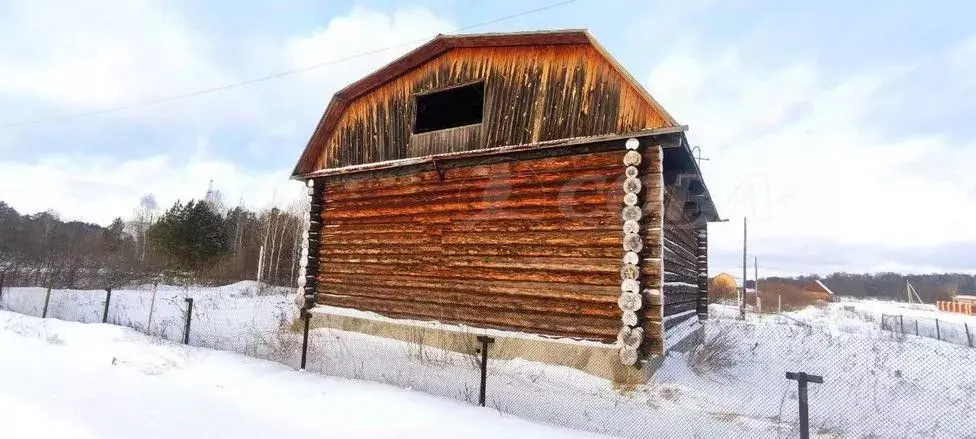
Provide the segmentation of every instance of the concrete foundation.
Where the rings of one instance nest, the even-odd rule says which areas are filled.
[[[564,340],[548,340],[544,338],[507,336],[494,332],[488,334],[496,340],[489,348],[489,358],[505,360],[519,358],[531,361],[573,368],[610,381],[621,390],[631,389],[648,380],[663,362],[663,357],[655,356],[645,361],[641,368],[622,365],[619,360],[617,350],[614,345],[585,342],[576,343]],[[481,344],[475,338],[484,332],[473,329],[466,331],[461,327],[452,326],[447,330],[406,322],[401,323],[393,319],[380,319],[334,314],[318,310],[311,314],[310,328],[329,328],[388,338],[410,343],[419,343],[427,346],[475,356]],[[689,348],[701,338],[700,331],[674,346]],[[296,320],[294,330],[301,331],[301,320]]]

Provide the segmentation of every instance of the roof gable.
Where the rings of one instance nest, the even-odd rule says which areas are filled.
[[[441,35],[363,78],[336,92],[320,120],[293,172],[293,177],[299,178],[317,169],[317,159],[322,153],[347,109],[355,101],[438,57],[455,49],[470,48],[503,48],[535,46],[591,46],[599,55],[645,104],[655,110],[664,120],[664,126],[678,126],[674,120],[632,76],[628,73],[584,30],[559,31],[466,35]]]

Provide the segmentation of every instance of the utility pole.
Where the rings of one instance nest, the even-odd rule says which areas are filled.
[[[745,308],[747,292],[747,218],[744,216],[743,223],[743,247],[742,284],[742,290],[740,298],[740,319],[745,319]]]

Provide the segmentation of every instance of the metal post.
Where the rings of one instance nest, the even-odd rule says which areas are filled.
[[[481,344],[480,352],[481,354],[481,373],[480,382],[479,405],[483,407],[485,406],[486,396],[486,384],[487,368],[488,348],[489,344],[494,343],[495,339],[487,336],[478,336],[477,339]]]
[[[964,323],[964,328],[966,333],[967,341],[969,347],[973,347],[973,343],[969,330],[968,323]]]
[[[146,334],[151,336],[151,324],[153,315],[157,289],[158,282],[154,282],[153,284],[151,296],[151,301],[148,316],[146,328]]]
[[[919,334],[918,320],[917,319],[914,321],[915,331],[915,335],[918,336]]]
[[[49,286],[46,291],[42,314],[42,318],[46,318],[47,313],[49,305],[49,301],[51,293],[51,287]]]
[[[823,377],[815,375],[809,375],[804,372],[793,373],[787,371],[786,378],[792,380],[796,380],[798,383],[799,417],[800,439],[809,439],[809,418],[808,395],[808,382],[823,384]]]
[[[742,295],[740,298],[740,319],[745,319],[745,307],[747,295],[747,218],[744,217],[743,222],[743,255],[742,274],[743,272],[742,281]]]
[[[1,272],[0,273],[0,299],[2,299],[3,294],[3,290],[5,277],[5,273]]]
[[[940,329],[939,320],[937,319],[935,320],[937,332],[937,339],[940,340],[941,340],[941,336]]]
[[[305,370],[306,366],[307,353],[309,333],[310,321],[310,312],[306,309],[302,309],[302,313],[304,320],[304,328],[302,350],[300,368],[300,370]]]
[[[189,338],[191,323],[193,302],[193,298],[185,298],[185,302],[187,303],[187,307],[185,325],[183,340],[183,345],[189,344]]]
[[[107,318],[109,310],[110,303],[112,290],[111,288],[106,288],[106,296],[104,308],[103,315],[102,323],[107,323]]]
[[[904,326],[903,315],[899,315],[900,325],[902,335],[904,335]]]

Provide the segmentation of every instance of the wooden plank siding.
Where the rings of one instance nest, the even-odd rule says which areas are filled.
[[[350,102],[326,138],[312,140],[323,145],[311,166],[298,166],[312,170],[342,167],[438,154],[587,136],[629,132],[669,126],[668,120],[591,44],[566,44],[549,46],[462,47],[452,49],[394,78]],[[413,135],[411,123],[414,118],[414,94],[476,82],[485,81],[484,113],[482,124]]]
[[[613,342],[621,326],[621,311],[616,303],[621,291],[623,172],[623,147],[618,150],[461,167],[381,178],[348,180],[324,180],[316,303],[375,312],[389,317],[439,321],[553,336]],[[645,265],[641,271],[650,284],[660,286],[660,265]],[[660,239],[650,234],[643,257],[660,257]],[[645,319],[660,322],[661,303],[646,305]],[[660,217],[660,203],[647,202],[645,209],[649,217]],[[647,335],[656,352],[661,345],[660,330]]]

